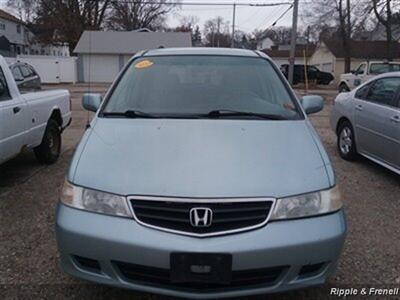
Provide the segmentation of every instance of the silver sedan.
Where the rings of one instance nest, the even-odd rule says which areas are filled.
[[[337,145],[340,156],[346,160],[355,160],[359,154],[399,174],[400,174],[400,72],[388,73],[375,77],[351,92],[339,94],[335,100],[330,119],[332,128],[337,133]]]

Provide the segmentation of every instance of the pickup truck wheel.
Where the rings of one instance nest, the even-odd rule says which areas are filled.
[[[57,161],[60,154],[61,146],[61,132],[59,126],[55,120],[50,119],[47,124],[45,132],[43,137],[42,142],[38,147],[34,148],[34,152],[36,157],[40,163],[47,164],[51,164]]]
[[[343,83],[339,85],[339,93],[345,92],[349,92],[350,91],[347,85]]]
[[[344,159],[349,161],[353,161],[357,159],[358,156],[356,148],[355,137],[353,128],[349,121],[343,121],[339,126],[338,130],[337,139],[337,146],[340,156]]]

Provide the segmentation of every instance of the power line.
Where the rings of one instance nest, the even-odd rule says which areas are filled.
[[[275,6],[286,5],[290,5],[293,3],[291,2],[282,2],[260,3],[253,3],[237,2],[239,3],[233,2],[189,2],[191,1],[183,2],[178,2],[174,1],[162,3],[155,1],[144,1],[124,0],[123,0],[118,1],[122,3],[141,4],[154,4],[171,5],[182,6],[180,5],[197,6],[234,6],[232,5],[241,6],[262,7]]]
[[[285,12],[281,14],[276,21],[275,20],[271,26],[272,27],[276,25],[278,21],[279,21],[284,17],[287,12],[288,12],[293,8],[294,4],[291,5],[291,6],[284,11]]]

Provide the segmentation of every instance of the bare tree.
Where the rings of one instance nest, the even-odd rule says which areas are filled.
[[[98,30],[102,28],[107,10],[110,6],[110,0],[67,0],[41,0],[36,3],[35,12],[36,16],[33,21],[32,27],[39,41],[45,43],[63,42],[68,41],[71,53],[84,30]]]
[[[229,31],[229,22],[224,20],[221,16],[215,17],[217,18],[207,20],[204,25],[204,33],[206,40],[206,45],[213,47],[229,47],[230,45],[231,37]]]
[[[199,27],[197,24],[199,21],[199,17],[195,16],[184,16],[180,18],[180,25],[174,29],[174,31],[179,32],[189,32],[191,33],[192,45],[195,46],[200,46],[201,42],[201,35]]]
[[[398,25],[400,20],[399,13],[394,13],[395,5],[392,0],[372,0],[372,6],[371,10],[373,10],[375,16],[378,22],[384,26],[386,32],[387,50],[387,55],[388,59],[393,59],[392,54],[391,47],[393,40],[393,26],[397,24]],[[396,4],[398,5],[398,1]]]
[[[34,11],[36,6],[37,1],[31,0],[8,0],[7,2],[7,6],[11,8],[16,10],[18,13],[19,18],[23,21],[27,23],[31,22],[34,15]]]
[[[112,8],[107,21],[107,27],[116,30],[128,30],[128,31],[142,28],[146,28],[154,30],[161,28],[164,24],[166,15],[178,6],[176,5],[168,4],[168,0],[161,0],[150,3],[144,0],[132,1],[122,1],[114,0],[110,3]]]
[[[330,38],[335,38],[341,40],[345,55],[345,72],[349,72],[351,67],[351,40],[353,31],[361,21],[368,17],[362,8],[363,2],[350,3],[350,0],[321,0],[305,7],[302,12],[303,17],[314,27],[312,29],[319,28],[325,38],[330,31],[331,35]],[[329,28],[334,28],[334,30],[329,30]]]

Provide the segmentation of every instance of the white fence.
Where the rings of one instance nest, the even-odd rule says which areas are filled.
[[[9,64],[17,62],[22,62],[27,63],[33,66],[41,78],[42,83],[75,83],[77,80],[77,57],[63,57],[31,55],[19,55],[14,58],[7,57],[6,60]]]

